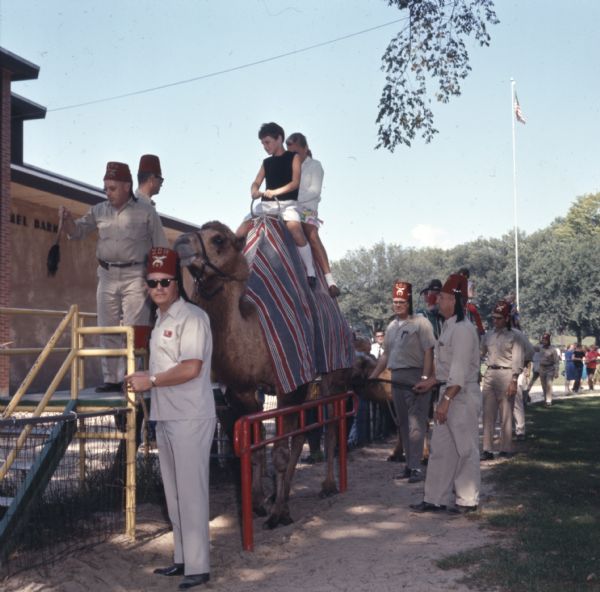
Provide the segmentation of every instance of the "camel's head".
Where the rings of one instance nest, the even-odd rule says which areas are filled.
[[[246,280],[248,273],[248,267],[242,251],[245,242],[243,238],[239,238],[225,225],[219,222],[210,222],[203,225],[198,231],[185,233],[179,236],[175,242],[174,247],[180,258],[182,265],[188,269],[198,285],[201,286],[215,280]]]
[[[384,371],[380,377],[384,381],[372,381],[368,380],[369,375],[371,374],[376,365],[376,361],[371,357],[367,355],[356,355],[352,370],[352,376],[351,383],[353,389],[360,398],[382,404],[387,400],[391,400],[391,388],[389,382],[389,371]],[[385,382],[387,378],[388,382]]]

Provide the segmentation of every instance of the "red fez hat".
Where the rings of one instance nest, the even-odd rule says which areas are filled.
[[[492,314],[500,315],[507,319],[510,317],[510,313],[511,307],[509,303],[504,300],[499,300],[494,307]]]
[[[174,277],[176,276],[179,259],[177,253],[169,248],[161,247],[154,247],[149,251],[146,273],[162,273],[170,275]]]
[[[159,157],[155,155],[150,154],[146,154],[141,156],[138,169],[138,174],[143,173],[150,173],[162,178],[162,175]]]
[[[106,168],[106,172],[103,180],[111,180],[125,182],[132,182],[132,177],[128,165],[124,163],[116,162],[108,162]]]
[[[451,274],[447,279],[441,290],[442,292],[453,295],[457,293],[461,295],[466,304],[468,297],[468,283],[467,279],[464,275],[458,274]]]
[[[392,297],[407,300],[411,299],[412,293],[412,286],[409,282],[395,281],[393,288],[393,293]]]

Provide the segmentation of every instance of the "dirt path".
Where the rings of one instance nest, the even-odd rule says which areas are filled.
[[[262,531],[260,519],[255,520],[255,553],[241,552],[241,538],[231,486],[211,490],[212,579],[206,589],[236,592],[259,590],[263,592],[396,591],[467,591],[466,587],[456,583],[464,574],[457,570],[441,571],[432,562],[457,551],[479,546],[491,541],[493,535],[481,528],[477,519],[444,515],[413,515],[407,506],[422,499],[423,485],[392,480],[402,465],[384,462],[391,446],[377,444],[351,452],[349,466],[349,490],[325,501],[317,498],[323,465],[300,466],[293,492],[291,506],[295,524],[272,531]],[[78,553],[44,570],[33,570],[14,576],[2,584],[5,592],[99,592],[176,591],[179,579],[152,575],[153,567],[168,565],[171,559],[171,535],[159,509],[149,506],[141,508],[138,517],[138,540],[132,543],[122,536],[113,537],[109,542]]]

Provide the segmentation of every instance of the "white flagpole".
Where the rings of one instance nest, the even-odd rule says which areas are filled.
[[[516,167],[516,146],[515,123],[515,80],[511,78],[511,110],[512,132],[512,144],[513,166],[513,198],[514,220],[515,261],[515,268],[516,274],[515,278],[516,286],[516,305],[519,310],[519,260],[518,237],[517,203]]]

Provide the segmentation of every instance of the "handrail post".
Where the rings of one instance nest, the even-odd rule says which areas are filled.
[[[130,538],[135,539],[136,521],[136,420],[136,408],[135,395],[127,383],[126,389],[127,405],[126,428],[126,503],[125,507],[126,519],[126,533]],[[129,325],[126,329],[127,361],[127,374],[135,373],[134,334],[134,328]]]
[[[237,421],[237,430],[240,438],[239,445],[239,451],[241,470],[241,487],[242,509],[242,539],[243,549],[247,551],[253,551],[253,523],[252,500],[252,493],[251,489],[252,483],[251,431],[249,421],[244,417]]]
[[[73,313],[71,324],[71,349],[78,353],[79,349],[79,342],[77,330],[79,323],[79,310],[77,304],[73,304],[70,309]],[[70,398],[74,400],[78,398],[79,386],[79,375],[80,359],[78,354],[71,367],[70,386],[71,393]]]
[[[338,417],[338,447],[339,469],[339,488],[340,492],[345,492],[347,488],[347,425],[345,405],[346,405],[347,397],[336,400],[335,406]]]

